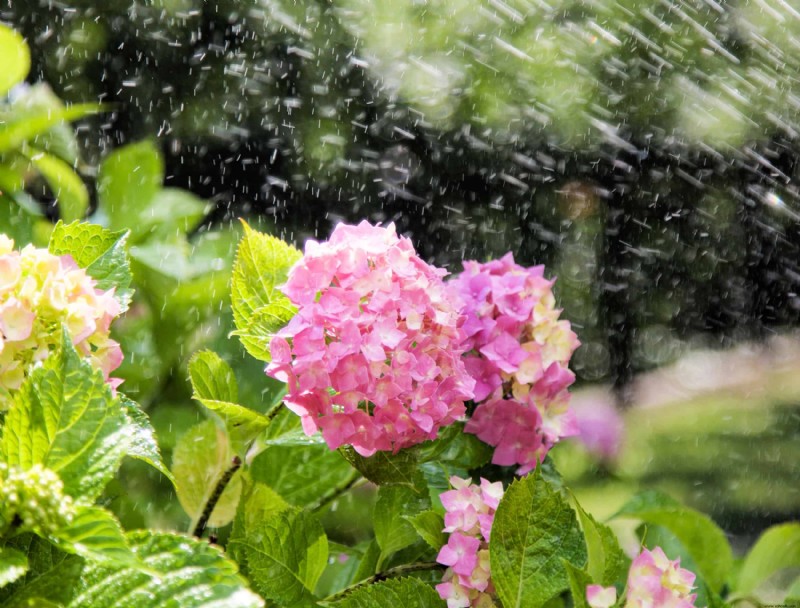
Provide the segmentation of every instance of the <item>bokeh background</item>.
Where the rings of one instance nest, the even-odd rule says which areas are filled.
[[[742,547],[770,523],[800,518],[800,156],[800,7],[790,0],[0,0],[0,19],[24,35],[33,52],[27,86],[15,88],[6,104],[21,108],[61,103],[102,102],[105,110],[53,136],[87,186],[96,220],[134,229],[133,256],[138,292],[136,304],[116,330],[127,354],[124,389],[148,408],[168,456],[178,436],[201,416],[186,380],[186,360],[197,348],[214,347],[234,365],[247,403],[267,408],[278,390],[232,339],[226,282],[242,218],[301,246],[306,238],[325,238],[338,221],[394,222],[428,260],[458,273],[462,260],[495,258],[510,250],[522,264],[543,263],[557,280],[556,296],[583,343],[572,359],[583,438],[554,449],[553,458],[584,504],[600,516],[609,515],[637,488],[660,487],[710,514]],[[106,498],[127,525],[182,526],[184,518],[165,481],[131,463]],[[136,214],[104,203],[102,160],[129,143],[138,147],[115,165],[122,178],[147,164],[165,217],[184,217],[183,231],[142,224]],[[0,212],[0,227],[24,239],[41,240],[58,214],[53,189],[33,175]],[[370,495],[363,489],[327,515],[343,537],[370,535],[350,517]]]

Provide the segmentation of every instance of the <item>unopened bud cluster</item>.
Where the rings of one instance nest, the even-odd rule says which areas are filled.
[[[45,534],[58,530],[69,524],[74,516],[75,508],[71,497],[64,494],[63,483],[55,472],[37,465],[26,470],[0,462],[0,531],[14,524],[20,531],[28,531]]]
[[[115,388],[120,381],[108,376],[122,362],[122,353],[118,343],[109,338],[110,324],[121,311],[112,289],[105,291],[97,289],[94,280],[67,255],[59,256],[29,245],[18,251],[14,250],[14,241],[0,233],[0,410],[7,409],[10,392],[20,387],[31,364],[44,360],[62,341],[62,327],[66,329],[78,352],[103,373],[107,381]]]

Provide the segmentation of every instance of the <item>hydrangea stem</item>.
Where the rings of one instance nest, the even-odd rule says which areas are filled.
[[[212,493],[209,497],[204,507],[200,517],[193,529],[193,537],[201,538],[216,505],[231,479],[241,466],[242,462],[239,456],[235,456],[230,467],[225,471],[217,483]]]
[[[310,509],[313,511],[319,511],[350,490],[354,488],[360,482],[366,481],[360,474],[354,473],[346,482],[330,491],[327,495],[323,496],[315,506]]]
[[[414,572],[432,570],[443,570],[447,567],[436,562],[417,562],[414,563],[397,566],[375,574],[370,577],[356,583],[326,598],[324,602],[331,602],[340,599],[346,595],[362,587],[377,583],[390,578],[406,575]]]

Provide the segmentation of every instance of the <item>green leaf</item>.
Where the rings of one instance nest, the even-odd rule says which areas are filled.
[[[588,562],[587,570],[593,582],[604,586],[608,586],[620,581],[623,581],[627,573],[630,561],[622,550],[615,534],[609,527],[596,521],[591,515],[587,513],[573,497],[573,503],[578,514],[580,523],[583,530],[587,548]]]
[[[757,588],[771,576],[782,569],[800,566],[800,523],[793,522],[773,526],[763,533],[747,555],[742,565],[739,577],[734,589],[739,594],[749,594]]]
[[[57,202],[60,216],[63,221],[69,222],[82,219],[86,216],[89,205],[89,194],[85,185],[80,177],[71,166],[56,156],[37,149],[32,148],[25,154],[47,182],[51,189]]]
[[[129,547],[119,523],[110,512],[100,507],[89,506],[81,508],[68,526],[55,532],[50,539],[59,547],[65,551],[79,555],[92,561],[109,565],[121,565],[141,568],[142,564],[138,560]]]
[[[219,480],[232,465],[234,455],[225,432],[217,427],[212,420],[208,420],[195,425],[180,438],[173,452],[172,472],[176,480],[176,488],[179,502],[195,523],[199,519],[208,500],[213,493]],[[220,527],[230,522],[235,514],[241,491],[241,479],[238,471],[227,485],[209,519],[209,526]]]
[[[264,484],[252,481],[247,470],[242,475],[243,490],[233,523],[228,548],[228,554],[240,565],[243,575],[247,576],[246,565],[246,556],[242,547],[236,544],[229,544],[235,540],[246,540],[247,533],[262,522],[275,516],[289,507],[288,503],[270,488]]]
[[[345,446],[339,449],[343,457],[367,479],[379,485],[402,485],[414,488],[420,487],[424,482],[422,475],[417,465],[418,460],[416,450],[412,448],[403,449],[396,454],[383,451],[376,452],[373,456],[367,458],[360,455],[350,446]]]
[[[294,508],[290,508],[270,518],[256,522],[252,529],[245,530],[243,536],[231,539],[228,545],[236,548],[245,559],[247,572],[254,586],[264,598],[275,601],[282,606],[293,607],[316,606],[316,600],[312,592],[326,565],[328,556],[328,542],[321,524],[311,513]]]
[[[377,541],[373,539],[368,545],[362,557],[357,570],[352,579],[353,583],[359,582],[372,576],[377,572],[381,551]]]
[[[0,456],[10,465],[27,469],[38,463],[56,472],[64,483],[64,490],[69,495],[90,501],[95,499],[114,475],[127,450],[129,430],[126,418],[119,403],[113,396],[101,373],[78,355],[65,331],[60,351],[51,355],[41,367],[34,368],[15,396],[13,405],[6,418],[0,443]]]
[[[4,123],[0,123],[0,154],[16,148],[25,142],[34,139],[52,128],[66,121],[72,121],[103,111],[103,105],[85,103],[83,104],[76,104],[60,108],[49,108],[40,110],[34,113],[27,113],[20,118],[10,120]]]
[[[442,515],[432,510],[426,510],[412,516],[408,516],[408,519],[420,537],[431,546],[434,550],[438,551],[441,547],[447,543],[447,535],[442,531],[444,527],[444,523]]]
[[[708,516],[682,505],[665,494],[655,491],[647,491],[633,497],[614,517],[626,517],[635,518],[647,523],[663,526],[672,532],[685,547],[697,565],[700,574],[713,590],[718,592],[724,584],[733,564],[732,552],[723,532]]]
[[[238,401],[238,387],[234,373],[230,366],[215,353],[208,350],[196,352],[189,362],[189,371],[193,389],[193,398],[200,400],[204,399],[234,403]]]
[[[0,97],[4,96],[12,87],[24,80],[30,69],[30,51],[22,36],[10,28],[0,24],[0,60],[4,66],[0,73]]]
[[[125,146],[116,150],[103,159],[98,172],[98,198],[100,211],[107,216],[110,228],[115,230],[130,229],[132,233],[131,239],[135,242],[148,234],[151,226],[148,209],[161,188],[164,175],[163,159],[160,152],[152,141],[147,140]]]
[[[512,483],[505,492],[495,515],[490,542],[490,553],[492,577],[499,596],[505,608],[537,608],[568,588],[568,578],[562,559],[582,569],[587,561],[586,547],[573,510],[560,490],[544,479],[538,469],[533,473]]]
[[[268,344],[273,334],[290,320],[296,311],[287,298],[276,288],[286,282],[289,269],[301,256],[300,251],[277,238],[254,231],[244,223],[245,234],[239,246],[234,263],[231,285],[232,306],[237,332],[243,344],[250,354],[260,360],[269,361]]]
[[[167,233],[180,233],[185,234],[194,230],[203,219],[212,206],[208,202],[197,197],[188,191],[176,188],[164,188],[155,192],[150,203],[138,217],[140,224],[137,228],[138,233],[146,234],[157,230]]]
[[[238,388],[234,373],[228,364],[212,351],[203,351],[195,354],[189,362],[189,370],[193,391],[193,398],[222,418],[228,431],[234,450],[241,454],[247,448],[248,444],[265,430],[269,424],[269,419],[261,414],[237,404],[238,396]]]
[[[574,608],[589,608],[586,596],[586,590],[587,586],[592,584],[596,580],[585,570],[573,566],[570,562],[563,560],[562,562],[568,576],[570,591],[572,595],[573,605]]]
[[[446,604],[432,587],[413,577],[397,578],[361,587],[347,594],[343,599],[327,604],[339,608],[396,608],[401,606],[405,608],[444,608]]]
[[[800,600],[800,577],[798,577],[792,584],[789,589],[785,598],[787,601],[791,600],[796,602]]]
[[[70,224],[58,222],[52,232],[48,248],[51,253],[58,255],[70,254],[81,269],[85,268],[87,272],[96,282],[96,288],[104,290],[115,288],[115,296],[124,311],[128,308],[133,292],[130,287],[132,279],[129,260],[125,249],[128,232],[113,232],[94,224],[74,222]]]
[[[149,531],[135,531],[127,535],[132,550],[153,575],[130,568],[110,568],[95,564],[88,565],[82,576],[77,595],[67,608],[95,608],[103,606],[118,608],[161,608],[167,606],[186,608],[261,608],[265,603],[248,589],[245,580],[238,574],[235,564],[224,557],[220,550],[206,542],[183,536]]]
[[[58,605],[67,604],[72,597],[84,563],[82,558],[68,554],[58,549],[51,543],[33,534],[28,533],[17,536],[10,540],[8,545],[27,556],[29,568],[27,574],[16,582],[4,588],[0,588],[0,605],[4,608],[18,608],[41,605],[35,602],[48,601]]]
[[[0,548],[0,589],[22,577],[27,572],[29,567],[27,558],[25,554],[11,547],[4,546]],[[0,29],[0,36],[2,32]]]
[[[408,521],[407,516],[413,516],[430,507],[430,502],[426,492],[405,486],[390,486],[384,485],[379,488],[378,497],[373,510],[373,519],[376,540],[381,548],[381,562],[385,561],[388,556],[414,543],[419,537],[413,525]]]
[[[152,466],[164,475],[175,485],[175,480],[172,474],[162,461],[159,447],[155,436],[155,432],[145,412],[141,410],[138,404],[119,393],[119,399],[124,413],[128,420],[129,435],[128,440],[127,456],[141,460]]]
[[[326,445],[313,444],[301,447],[287,446],[269,446],[256,457],[251,464],[251,474],[255,480],[268,485],[290,503],[299,506],[311,506],[316,504],[334,489],[347,483],[355,473],[338,452],[330,450]]]

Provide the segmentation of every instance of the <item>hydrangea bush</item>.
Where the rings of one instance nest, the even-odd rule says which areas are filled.
[[[523,268],[510,255],[488,263],[470,262],[454,278],[424,262],[393,226],[339,225],[327,241],[307,243],[304,255],[287,243],[245,227],[231,277],[231,303],[238,339],[271,377],[285,383],[285,394],[264,410],[241,403],[235,369],[209,349],[195,354],[187,368],[195,397],[206,417],[178,440],[167,469],[146,413],[109,376],[121,356],[110,341],[108,328],[130,298],[125,234],[78,222],[55,227],[48,250],[14,247],[1,236],[0,287],[3,353],[12,352],[17,376],[4,380],[4,411],[0,413],[0,605],[7,607],[173,607],[498,608],[725,607],[759,596],[761,584],[780,570],[797,566],[797,555],[780,549],[800,542],[800,523],[782,524],[765,532],[737,569],[725,534],[707,517],[657,492],[638,493],[611,518],[642,522],[635,544],[624,551],[612,528],[587,514],[564,485],[547,454],[557,442],[575,431],[569,408],[569,359],[578,342],[554,304],[552,284],[541,267]],[[104,493],[126,457],[139,459],[170,481],[191,525],[188,533],[123,529]],[[326,528],[326,516],[355,491],[374,495],[370,539],[350,542]],[[789,602],[800,595],[796,586],[778,593]]]

